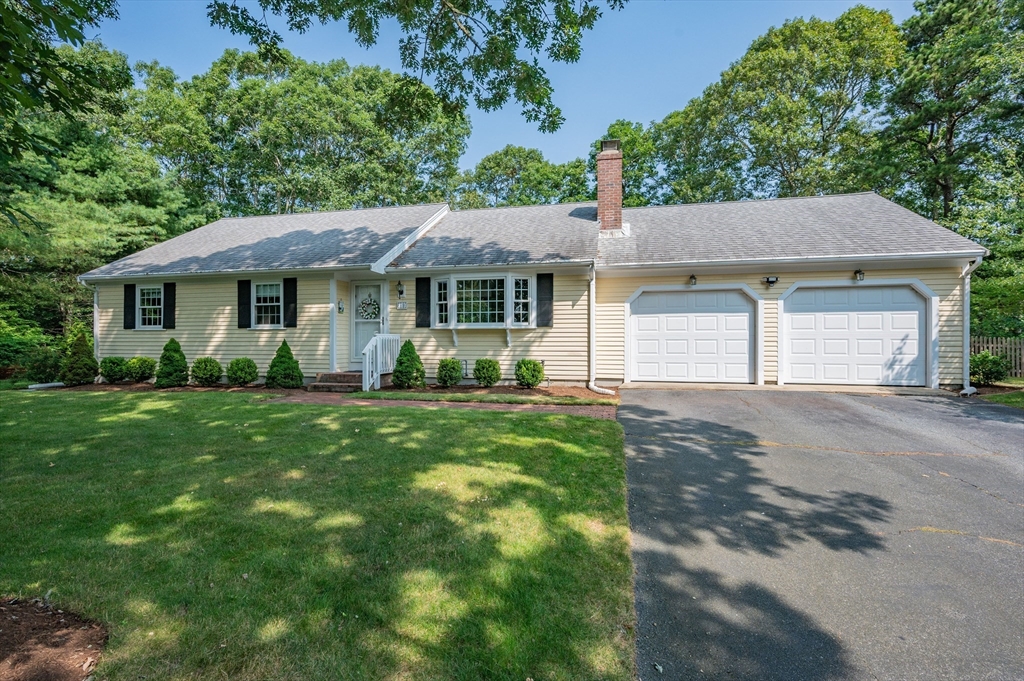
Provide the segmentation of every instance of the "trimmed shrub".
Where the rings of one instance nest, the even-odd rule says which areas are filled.
[[[447,358],[440,360],[436,375],[436,380],[439,385],[446,388],[457,385],[461,382],[463,373],[461,361],[455,358]]]
[[[988,351],[970,355],[970,380],[980,385],[988,385],[1005,379],[1009,372],[1009,360],[1001,355],[995,355]]]
[[[160,357],[156,374],[155,388],[163,388],[180,387],[188,384],[188,364],[180,345],[175,339],[171,338],[165,345]]]
[[[63,383],[68,386],[86,385],[94,382],[99,370],[98,365],[93,355],[92,350],[84,333],[79,333],[74,339],[71,344],[60,373],[60,378]]]
[[[154,376],[156,369],[156,362],[153,358],[139,356],[131,358],[126,362],[124,370],[124,378],[133,382],[138,383],[147,381]]]
[[[26,378],[32,382],[47,383],[58,380],[61,370],[61,361],[60,354],[50,346],[39,346],[29,354],[26,364]]]
[[[518,361],[515,368],[515,377],[518,385],[523,387],[534,388],[540,384],[544,379],[544,367],[539,361],[525,358]]]
[[[227,373],[228,382],[233,386],[244,386],[255,382],[259,376],[257,364],[251,359],[246,357],[232,359],[228,366]]]
[[[498,362],[492,359],[484,358],[476,360],[473,371],[473,376],[482,387],[491,387],[498,383],[502,377],[500,366]]]
[[[115,383],[126,379],[126,371],[127,359],[123,357],[115,356],[103,358],[100,363],[100,374],[107,383]]]
[[[423,364],[411,340],[406,340],[401,347],[392,376],[392,383],[399,388],[425,387],[425,372]]]
[[[286,341],[282,341],[268,369],[266,377],[266,385],[270,388],[300,388],[304,385],[303,375],[299,365]]]
[[[190,374],[192,381],[200,386],[211,387],[219,384],[223,373],[222,365],[214,358],[210,357],[200,357],[193,361]]]

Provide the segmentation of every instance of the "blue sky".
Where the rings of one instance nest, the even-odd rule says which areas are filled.
[[[863,1],[828,0],[631,0],[622,11],[605,10],[595,29],[585,36],[581,61],[570,65],[548,65],[557,103],[567,119],[559,132],[544,134],[522,118],[514,103],[497,112],[470,111],[473,131],[461,166],[472,167],[482,156],[510,144],[540,148],[549,160],[560,163],[586,154],[590,143],[602,135],[610,123],[620,118],[648,123],[684,106],[745,52],[751,41],[771,27],[797,16],[832,19],[856,3],[889,10],[898,23],[913,13],[912,0]],[[95,33],[107,46],[126,53],[131,62],[157,60],[185,78],[204,71],[227,47],[247,48],[247,41],[208,24],[205,0],[120,0],[120,20],[105,22]],[[353,64],[374,64],[399,71],[397,27],[384,25],[377,45],[368,50],[358,46],[341,24],[331,24],[300,34],[286,34],[284,46],[305,60],[324,61],[341,58]]]

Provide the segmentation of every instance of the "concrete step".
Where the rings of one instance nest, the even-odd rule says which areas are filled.
[[[362,373],[357,371],[345,371],[347,372],[322,373],[318,373],[316,379],[316,383],[362,384]]]
[[[362,383],[317,382],[307,385],[307,392],[314,392],[343,393],[357,392],[362,390]]]

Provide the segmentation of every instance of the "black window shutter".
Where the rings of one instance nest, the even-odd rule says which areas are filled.
[[[252,294],[251,280],[238,280],[238,309],[237,313],[238,317],[238,328],[242,328],[246,329],[251,328],[251,292]]]
[[[415,281],[416,283],[416,301],[415,326],[418,328],[429,328],[431,325],[431,279],[428,277],[417,277]]]
[[[537,274],[537,327],[553,327],[553,273]]]
[[[293,328],[297,327],[297,278],[283,278],[283,326],[287,328]]]
[[[136,284],[124,284],[124,291],[123,329],[136,329]]]
[[[176,283],[163,283],[163,307],[162,316],[164,329],[175,329],[176,294]]]

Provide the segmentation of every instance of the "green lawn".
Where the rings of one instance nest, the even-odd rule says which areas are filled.
[[[613,421],[549,414],[278,404],[244,393],[7,392],[0,395],[0,538],[0,594],[50,595],[61,606],[108,623],[112,637],[96,678],[203,679],[631,679],[634,622],[621,428]]]
[[[997,394],[986,395],[982,398],[992,402],[1003,404],[1020,408],[1024,408],[1024,390]]]
[[[355,392],[345,396],[360,399],[434,401],[466,403],[470,402],[491,403],[524,404],[576,405],[619,405],[619,400],[614,397],[605,397],[583,398],[572,396],[524,395],[477,393],[432,393],[417,391],[385,390],[387,391]]]

